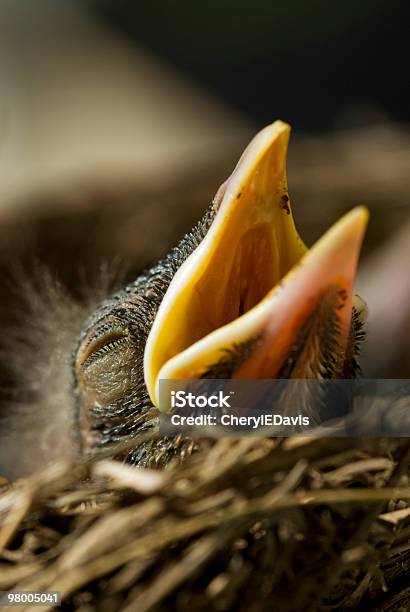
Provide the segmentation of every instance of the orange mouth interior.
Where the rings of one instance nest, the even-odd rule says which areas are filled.
[[[230,266],[227,265],[227,256],[224,248],[219,249],[210,262],[202,277],[196,284],[194,289],[195,297],[198,302],[197,312],[190,328],[190,344],[241,316],[259,303],[287,272],[279,255],[278,242],[275,238],[270,227],[265,223],[261,223],[247,230],[237,243],[235,250],[231,257]]]

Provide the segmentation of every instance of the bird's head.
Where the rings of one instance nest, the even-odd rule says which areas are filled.
[[[80,428],[83,447],[134,437],[157,422],[158,386],[159,379],[224,378],[317,378],[349,377],[354,369],[354,326],[360,318],[361,302],[352,293],[359,253],[368,215],[365,208],[357,207],[341,219],[309,250],[296,231],[291,209],[286,176],[286,154],[290,129],[285,123],[277,121],[257,134],[244,152],[231,176],[220,188],[202,220],[163,260],[100,306],[88,322],[80,338],[73,365]],[[146,447],[140,449],[136,437],[136,447],[129,460],[144,465],[150,464]]]

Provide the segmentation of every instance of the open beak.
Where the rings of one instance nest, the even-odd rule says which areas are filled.
[[[163,299],[147,341],[144,359],[145,382],[153,403],[158,406],[158,383],[160,379],[177,380],[197,378],[307,378],[343,376],[344,358],[349,340],[352,312],[352,293],[358,258],[368,216],[367,210],[359,206],[342,218],[308,251],[296,231],[291,211],[286,178],[286,156],[290,127],[278,120],[257,134],[244,152],[233,173],[218,193],[220,204],[210,229],[198,248],[190,255],[175,275]]]

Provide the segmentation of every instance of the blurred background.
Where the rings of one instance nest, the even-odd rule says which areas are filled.
[[[357,287],[370,304],[369,337],[364,362],[367,375],[408,375],[410,371],[410,244],[409,211],[410,163],[407,1],[370,0],[337,2],[292,0],[277,0],[137,3],[131,0],[42,0],[35,2],[0,0],[0,292],[0,322],[4,328],[14,323],[16,292],[12,280],[17,264],[28,270],[36,259],[47,264],[77,298],[84,275],[92,282],[103,261],[123,260],[128,278],[163,254],[197,220],[255,132],[278,117],[291,123],[293,130],[289,154],[289,184],[297,225],[309,245],[344,212],[359,202],[369,205],[372,215]]]
[[[251,117],[259,124],[269,123],[273,116],[279,116],[290,122],[297,132],[304,130],[325,132],[339,126],[373,122],[388,117],[397,120],[407,120],[409,107],[408,68],[408,41],[404,28],[407,3],[398,1],[370,0],[336,2],[293,0],[255,0],[251,3],[245,0],[194,2],[189,1],[137,3],[132,0],[90,0],[89,4],[102,21],[128,37],[132,43],[142,45],[184,73],[228,104]]]

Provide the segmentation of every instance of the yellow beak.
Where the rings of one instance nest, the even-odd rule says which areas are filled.
[[[354,209],[335,225],[308,251],[296,231],[291,211],[286,178],[286,155],[290,129],[287,124],[277,121],[257,134],[243,154],[231,176],[218,193],[219,207],[209,231],[199,246],[177,271],[164,297],[147,341],[144,359],[145,381],[152,401],[158,406],[158,383],[160,379],[174,380],[206,377],[243,378],[264,378],[287,377],[307,378],[340,375],[351,324],[353,286],[359,253],[368,217],[367,209],[360,207]],[[327,355],[328,346],[333,346],[334,356]],[[218,365],[227,365],[231,356],[231,364],[223,370]],[[326,335],[332,339],[326,342]]]

